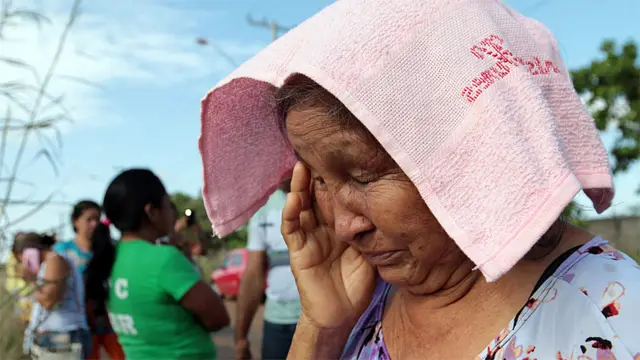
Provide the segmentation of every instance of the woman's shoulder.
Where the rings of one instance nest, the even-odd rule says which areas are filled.
[[[576,328],[582,328],[580,332],[591,331],[596,335],[588,335],[594,339],[606,336],[609,342],[620,342],[617,350],[640,356],[640,337],[637,330],[637,325],[640,315],[640,267],[636,261],[623,252],[618,250],[602,239],[596,238],[581,248],[559,268],[555,275],[556,279],[561,281],[552,287],[553,293],[549,292],[541,302],[549,302],[558,304],[549,308],[554,313],[555,321],[572,323]]]
[[[579,354],[586,358],[615,358],[640,358],[640,337],[637,330],[637,324],[640,317],[640,278],[640,267],[632,258],[612,246],[600,238],[595,238],[570,255],[538,289],[528,301],[522,312],[482,355],[480,358],[511,358],[502,355],[514,349],[526,350],[528,355],[541,359],[561,358],[566,359]]]
[[[613,297],[621,300],[624,296],[635,297],[635,301],[640,301],[640,265],[628,255],[614,247],[604,240],[597,238],[578,250],[574,259],[569,259],[565,269],[561,269],[556,273],[562,280],[581,292],[595,303],[605,302],[607,297]]]
[[[67,240],[63,241],[58,241],[53,245],[52,249],[56,252],[63,252],[68,250],[73,247],[74,243],[70,240]]]
[[[162,268],[163,270],[172,271],[178,268],[186,268],[193,269],[192,263],[188,260],[184,253],[174,246],[170,245],[158,245],[152,244],[148,249],[147,255],[148,259]]]

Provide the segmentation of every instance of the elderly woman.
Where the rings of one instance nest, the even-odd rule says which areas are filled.
[[[289,359],[615,359],[639,359],[640,270],[635,262],[600,238],[561,220],[562,210],[582,188],[600,213],[610,206],[613,192],[606,153],[591,119],[572,86],[554,39],[545,27],[494,0],[415,1],[407,0],[343,0],[336,2],[283,37],[216,86],[203,101],[201,147],[205,174],[204,199],[216,233],[224,235],[238,227],[261,206],[280,181],[294,174],[283,217],[282,231],[288,245],[303,309],[289,355]]]

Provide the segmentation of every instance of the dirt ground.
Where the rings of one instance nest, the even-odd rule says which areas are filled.
[[[231,326],[213,335],[213,338],[217,348],[217,358],[220,360],[234,360],[235,353],[234,348],[234,335],[235,313],[235,301],[225,301],[226,306],[231,318]],[[253,321],[249,340],[251,344],[251,349],[254,360],[260,359],[260,353],[263,325],[263,306],[260,306]]]

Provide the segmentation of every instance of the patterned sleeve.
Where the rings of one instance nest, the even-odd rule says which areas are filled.
[[[618,344],[623,344],[623,349],[618,345],[608,350],[619,359],[631,357],[636,360],[640,360],[640,266],[628,256],[608,246],[602,246],[603,253],[596,255],[602,259],[593,264],[601,269],[594,269],[598,275],[589,279],[583,279],[579,285],[582,292],[588,296],[604,317],[614,334]],[[600,350],[607,350],[600,347],[605,347],[610,341],[601,344],[596,341],[592,345]]]
[[[624,268],[619,273],[619,280],[610,282],[606,286],[602,292],[600,305],[602,308],[602,312],[613,329],[634,359],[640,360],[640,268],[631,258],[626,261],[621,261],[619,266]]]

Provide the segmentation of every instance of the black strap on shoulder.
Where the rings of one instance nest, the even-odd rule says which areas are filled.
[[[538,280],[533,289],[527,301],[532,298],[535,293],[543,284],[547,279],[551,277],[564,262],[574,253],[580,249],[584,245],[580,245],[570,249],[563,253],[559,256],[547,267]],[[526,303],[518,312],[515,317],[514,323],[514,327],[517,322],[519,317],[522,312],[527,306]]]

